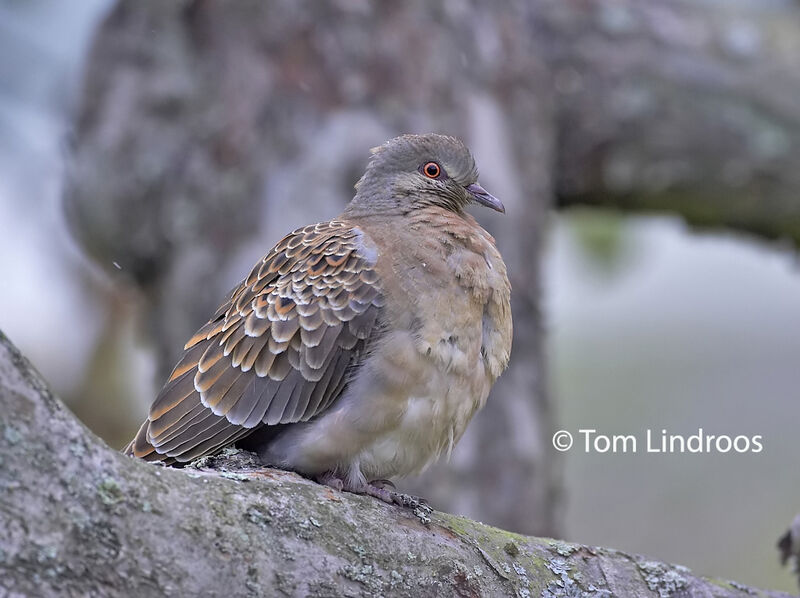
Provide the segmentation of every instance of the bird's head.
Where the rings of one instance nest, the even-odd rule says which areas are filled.
[[[438,206],[458,213],[471,203],[477,203],[500,212],[505,212],[503,204],[478,184],[478,171],[472,154],[462,141],[454,137],[436,134],[404,135],[390,140],[382,145],[372,149],[372,157],[364,175],[356,185],[357,194],[350,206],[355,210],[387,211],[405,213],[411,210],[428,206]]]

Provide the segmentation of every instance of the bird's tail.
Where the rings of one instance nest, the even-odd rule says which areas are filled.
[[[150,420],[146,420],[141,426],[133,440],[124,448],[122,452],[127,455],[153,462],[162,462],[166,465],[170,465],[176,462],[176,460],[166,455],[159,454],[147,439],[147,433]]]

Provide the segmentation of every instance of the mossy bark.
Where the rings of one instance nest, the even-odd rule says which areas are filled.
[[[615,551],[514,534],[444,513],[415,513],[368,498],[341,493],[286,472],[254,469],[235,455],[181,470],[160,467],[128,458],[107,447],[75,419],[5,336],[0,333],[0,531],[0,596],[360,596],[618,596],[782,596],[776,592],[762,592],[736,584],[697,577],[688,570]]]

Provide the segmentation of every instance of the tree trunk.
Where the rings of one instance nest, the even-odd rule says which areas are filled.
[[[108,448],[73,417],[8,340],[0,332],[0,411],[3,415],[0,443],[0,596],[321,596],[594,596],[786,596],[778,592],[758,592],[735,583],[696,577],[686,568],[664,564],[610,550],[517,535],[444,513],[411,512],[370,498],[341,493],[286,472],[252,469],[239,454],[181,470],[165,468],[128,458]]]

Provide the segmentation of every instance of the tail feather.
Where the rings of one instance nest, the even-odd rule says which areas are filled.
[[[162,462],[166,465],[172,465],[176,460],[166,455],[159,454],[151,444],[147,441],[147,433],[150,421],[146,420],[139,429],[135,437],[123,450],[124,454],[152,462]]]

